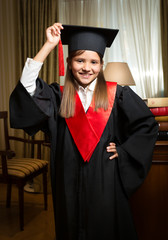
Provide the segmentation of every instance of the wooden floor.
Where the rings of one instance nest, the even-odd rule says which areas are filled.
[[[48,209],[46,212],[44,209],[43,198],[43,194],[24,193],[24,220],[25,222],[24,231],[20,231],[19,227],[18,196],[18,192],[16,186],[13,186],[12,191],[12,199],[11,206],[8,210],[5,205],[6,193],[6,185],[0,183],[0,239],[3,240],[55,240],[54,225],[54,219],[53,215],[52,198],[50,193],[48,196]]]

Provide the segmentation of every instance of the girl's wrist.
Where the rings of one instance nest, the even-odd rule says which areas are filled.
[[[57,43],[52,43],[47,40],[44,45],[51,51],[57,46]]]

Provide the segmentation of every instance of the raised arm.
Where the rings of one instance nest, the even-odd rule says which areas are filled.
[[[60,33],[63,28],[61,23],[56,23],[46,29],[46,42],[34,58],[35,59],[32,59],[28,58],[26,62],[21,76],[20,81],[25,88],[31,96],[33,96],[35,92],[36,88],[36,80],[39,74],[39,72],[41,69],[43,63],[46,58],[51,51],[55,48],[59,41],[60,37]]]
[[[48,55],[57,45],[60,39],[61,30],[63,29],[62,24],[60,23],[54,23],[54,24],[46,29],[46,35],[47,39],[43,46],[34,58],[34,60],[40,62],[44,62],[44,61]]]
[[[35,134],[37,131],[49,128],[47,122],[50,117],[58,111],[58,107],[60,103],[60,93],[59,86],[56,85],[52,87],[47,85],[44,81],[38,78],[38,74],[41,68],[43,62],[51,51],[55,48],[58,43],[60,39],[60,32],[63,28],[60,23],[54,23],[51,27],[47,28],[46,33],[47,39],[44,45],[33,59],[28,59],[23,70],[22,75],[20,81],[15,88],[10,97],[10,121],[11,127],[23,129],[31,135]],[[51,99],[55,98],[54,105],[51,103]]]

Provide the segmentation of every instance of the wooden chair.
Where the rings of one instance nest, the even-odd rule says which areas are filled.
[[[8,111],[0,111],[0,120],[3,121],[5,141],[5,150],[0,151],[0,182],[7,184],[7,190],[6,207],[10,207],[11,197],[11,190],[12,184],[16,184],[18,188],[19,198],[19,207],[20,225],[20,229],[23,230],[24,228],[24,187],[27,182],[32,180],[32,179],[40,174],[43,174],[43,183],[44,203],[44,207],[47,211],[47,180],[48,162],[41,159],[41,145],[45,142],[42,140],[32,140],[24,139],[17,137],[13,136],[9,136],[8,131]],[[10,140],[14,140],[19,141],[26,143],[37,144],[37,158],[14,158],[15,154],[10,148]],[[0,133],[2,134],[3,132],[1,129]]]

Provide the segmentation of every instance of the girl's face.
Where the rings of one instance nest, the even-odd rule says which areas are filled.
[[[69,67],[71,70],[74,77],[79,84],[85,88],[87,86],[97,77],[103,65],[101,62],[99,55],[98,56],[97,52],[86,50],[81,54],[72,58],[71,62],[69,63]]]

